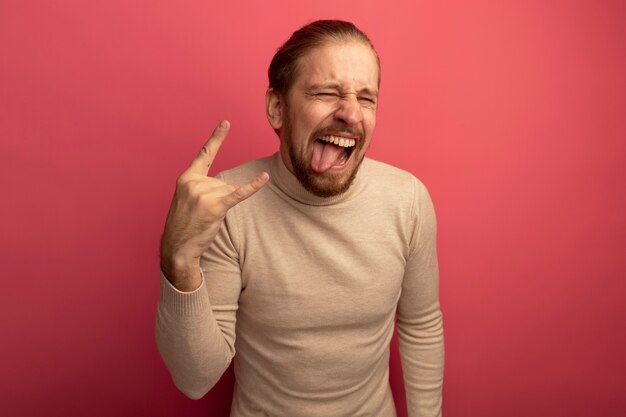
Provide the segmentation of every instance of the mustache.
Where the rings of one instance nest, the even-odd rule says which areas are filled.
[[[314,140],[319,137],[325,135],[331,135],[335,134],[340,135],[347,135],[355,137],[361,139],[364,137],[364,133],[361,128],[355,127],[349,127],[345,125],[332,125],[316,130],[312,135]]]

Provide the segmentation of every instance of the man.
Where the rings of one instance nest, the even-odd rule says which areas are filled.
[[[412,174],[364,157],[375,128],[380,69],[378,57],[368,37],[350,23],[339,21],[316,21],[296,31],[274,56],[269,71],[270,85],[265,98],[268,121],[280,137],[280,150],[274,156],[250,162],[210,179],[206,174],[228,131],[230,123],[223,121],[185,172],[179,178],[161,242],[161,288],[156,327],[158,347],[177,387],[191,398],[200,398],[217,382],[234,357],[236,381],[230,416],[396,416],[388,375],[389,347],[396,315],[409,416],[441,416],[441,392],[443,376],[443,330],[438,298],[438,269],[435,244],[435,217],[428,191]]]

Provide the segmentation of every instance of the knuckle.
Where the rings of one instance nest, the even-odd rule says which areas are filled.
[[[215,157],[214,152],[208,145],[206,145],[202,148],[202,152],[205,157],[210,160],[211,160]]]
[[[188,187],[187,188],[189,192],[190,195],[194,196],[198,197],[196,198],[202,197],[202,191],[203,185],[201,181],[192,181],[188,183]]]
[[[180,175],[176,180],[176,187],[179,188],[183,188],[186,182],[186,179],[184,175]]]
[[[198,181],[186,179],[182,180],[177,181],[177,190],[182,194],[186,196],[192,197],[199,193],[199,187],[200,185]]]
[[[209,195],[205,194],[201,194],[196,196],[196,201],[198,205],[199,206],[203,208],[209,208],[213,204],[213,200]]]
[[[241,188],[237,189],[231,194],[236,198],[236,200],[240,201],[244,199],[245,197],[245,195]]]

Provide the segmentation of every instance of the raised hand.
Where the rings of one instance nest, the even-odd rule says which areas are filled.
[[[227,135],[230,126],[228,121],[222,121],[189,166],[177,179],[175,193],[170,208],[161,242],[161,269],[170,282],[181,291],[191,291],[200,286],[201,282],[199,261],[202,254],[211,244],[228,210],[235,205],[253,195],[267,183],[269,176],[264,171],[245,185],[229,184],[219,179],[207,176],[210,167],[220,147]]]

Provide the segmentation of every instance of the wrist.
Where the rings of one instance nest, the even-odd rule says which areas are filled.
[[[193,291],[201,285],[202,281],[199,259],[190,259],[183,257],[175,257],[173,258],[161,258],[161,262],[160,266],[164,276],[166,277],[171,284],[179,290],[185,292]]]

